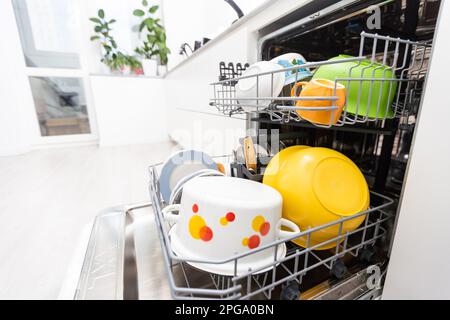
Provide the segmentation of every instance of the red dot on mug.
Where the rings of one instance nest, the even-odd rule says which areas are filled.
[[[248,241],[248,247],[251,249],[258,247],[260,243],[260,237],[258,235],[254,235],[250,237]]]
[[[195,203],[192,207],[192,211],[195,213],[197,213],[199,208],[198,207],[197,203],[196,205]]]
[[[266,235],[267,235],[270,229],[270,223],[266,221],[267,222],[265,222],[261,225],[260,230],[261,235],[265,236]]]
[[[231,222],[235,220],[235,214],[232,212],[228,212],[226,215],[226,217],[227,221]]]
[[[204,241],[210,241],[212,239],[213,235],[213,233],[211,229],[207,226],[203,226],[200,230],[199,232],[200,238]]]

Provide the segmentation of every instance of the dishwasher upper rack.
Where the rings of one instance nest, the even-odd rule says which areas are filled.
[[[416,42],[375,34],[367,33],[363,31],[361,35],[359,56],[331,61],[308,62],[304,64],[272,71],[243,76],[211,83],[214,90],[214,97],[210,99],[210,105],[216,107],[219,112],[228,116],[246,113],[267,114],[272,122],[284,123],[306,121],[298,114],[298,110],[317,112],[330,111],[330,122],[326,124],[312,123],[317,126],[328,128],[334,126],[351,125],[372,122],[381,122],[387,119],[389,108],[393,111],[394,117],[401,118],[406,118],[415,113],[422,95],[424,79],[428,68],[428,63],[431,51],[431,44],[427,42]],[[298,79],[298,70],[308,68],[312,71],[324,65],[336,64],[356,61],[355,66],[350,68],[348,77],[337,78],[334,82],[333,96],[300,97],[288,96]],[[347,98],[340,117],[337,123],[333,123],[334,113],[339,108],[335,105],[316,107],[295,106],[298,101],[315,100],[325,100],[333,102],[337,100],[336,89],[338,82],[347,88],[356,86],[358,90],[356,110],[350,112],[347,105],[349,92],[347,89]],[[262,77],[270,77],[271,85],[273,89],[274,73],[287,72],[295,73],[296,77],[295,82],[285,87],[279,96],[259,96],[259,82]],[[256,96],[236,99],[236,85],[241,79],[256,78]],[[382,88],[387,82],[389,87],[388,95],[390,97],[395,81],[397,88],[392,104],[381,105]],[[361,66],[362,62],[370,60],[369,66],[363,66],[360,78],[352,76],[352,70]],[[375,77],[375,71],[380,68],[379,64],[386,66],[381,77]],[[367,101],[362,101],[361,95],[363,84],[368,92]],[[377,107],[375,115],[369,116],[370,103],[375,103]],[[372,77],[363,77],[366,70],[375,66],[372,72]],[[390,78],[385,75],[388,70],[394,76]],[[379,91],[375,90],[374,86],[378,83]],[[367,111],[363,114],[357,111],[365,109]],[[365,55],[369,48],[370,53]],[[381,53],[377,48],[382,48]],[[268,107],[266,101],[270,101]]]
[[[149,189],[158,233],[166,266],[171,294],[174,299],[222,299],[226,300],[235,299],[271,299],[273,291],[276,287],[281,287],[293,281],[301,285],[305,275],[316,268],[323,267],[332,271],[336,264],[342,263],[340,259],[346,255],[358,257],[365,248],[374,246],[375,242],[386,235],[386,230],[382,225],[394,216],[388,211],[395,201],[378,193],[371,191],[371,202],[377,204],[364,211],[321,226],[309,229],[287,238],[270,243],[248,252],[237,255],[218,261],[203,260],[178,257],[171,249],[169,234],[170,226],[165,222],[162,210],[165,205],[160,194],[157,169],[158,164],[149,167],[150,180]],[[262,251],[274,249],[274,259],[271,263],[254,270],[250,269],[246,272],[232,276],[224,276],[201,271],[204,281],[198,281],[198,275],[187,271],[190,262],[197,262],[209,264],[218,264],[233,261],[236,270],[240,259]],[[339,234],[334,238],[311,246],[311,233],[331,226],[339,226]],[[342,230],[344,222],[361,216],[366,214],[366,220],[356,229],[343,234]],[[339,244],[324,257],[312,251],[319,247],[339,240]],[[283,243],[289,243],[290,247],[285,257],[281,259],[276,259],[278,246]],[[307,237],[307,248],[302,248],[289,242],[299,237]],[[193,283],[203,283],[194,287]],[[266,269],[270,269],[262,273],[258,272]]]

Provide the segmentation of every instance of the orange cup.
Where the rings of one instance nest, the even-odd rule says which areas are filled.
[[[339,83],[325,79],[314,79],[309,82],[297,82],[291,91],[291,97],[297,97],[296,90],[299,87],[303,87],[299,96],[300,97],[330,97],[337,96],[338,100],[333,100],[329,99],[325,100],[299,100],[296,102],[296,106],[301,107],[327,107],[336,106],[338,109],[320,111],[308,110],[295,110],[300,117],[313,123],[327,125],[336,124],[340,117],[345,104],[346,94],[346,90],[345,86]]]

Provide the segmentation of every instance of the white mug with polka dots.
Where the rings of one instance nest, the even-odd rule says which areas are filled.
[[[217,274],[230,275],[237,273],[247,272],[249,268],[263,272],[264,265],[270,265],[275,259],[275,246],[239,259],[235,270],[234,260],[224,263],[223,261],[242,253],[255,250],[276,240],[292,236],[300,231],[296,224],[281,217],[282,203],[282,198],[278,191],[264,184],[244,179],[228,177],[212,177],[195,178],[187,182],[184,186],[180,204],[170,205],[164,208],[163,213],[166,220],[174,224],[169,233],[172,251],[178,256],[188,259],[207,261],[208,263],[195,262],[189,263],[200,269]],[[283,242],[277,248],[277,260],[282,259],[286,253],[286,246]]]

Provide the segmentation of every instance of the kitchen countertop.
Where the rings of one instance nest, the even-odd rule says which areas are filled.
[[[153,76],[139,75],[127,74],[129,75],[120,74],[100,73],[90,73],[89,76],[102,77],[108,77],[127,78],[147,79],[162,79],[166,76],[165,75],[161,76]]]
[[[204,45],[192,53],[192,54],[169,70],[166,76],[173,72],[185,64],[199,56],[210,47],[220,41],[235,30],[242,26],[246,24],[254,17],[274,3],[274,0],[268,0],[252,11],[246,14],[240,19],[235,22],[222,32],[220,33],[214,38],[209,41]]]

